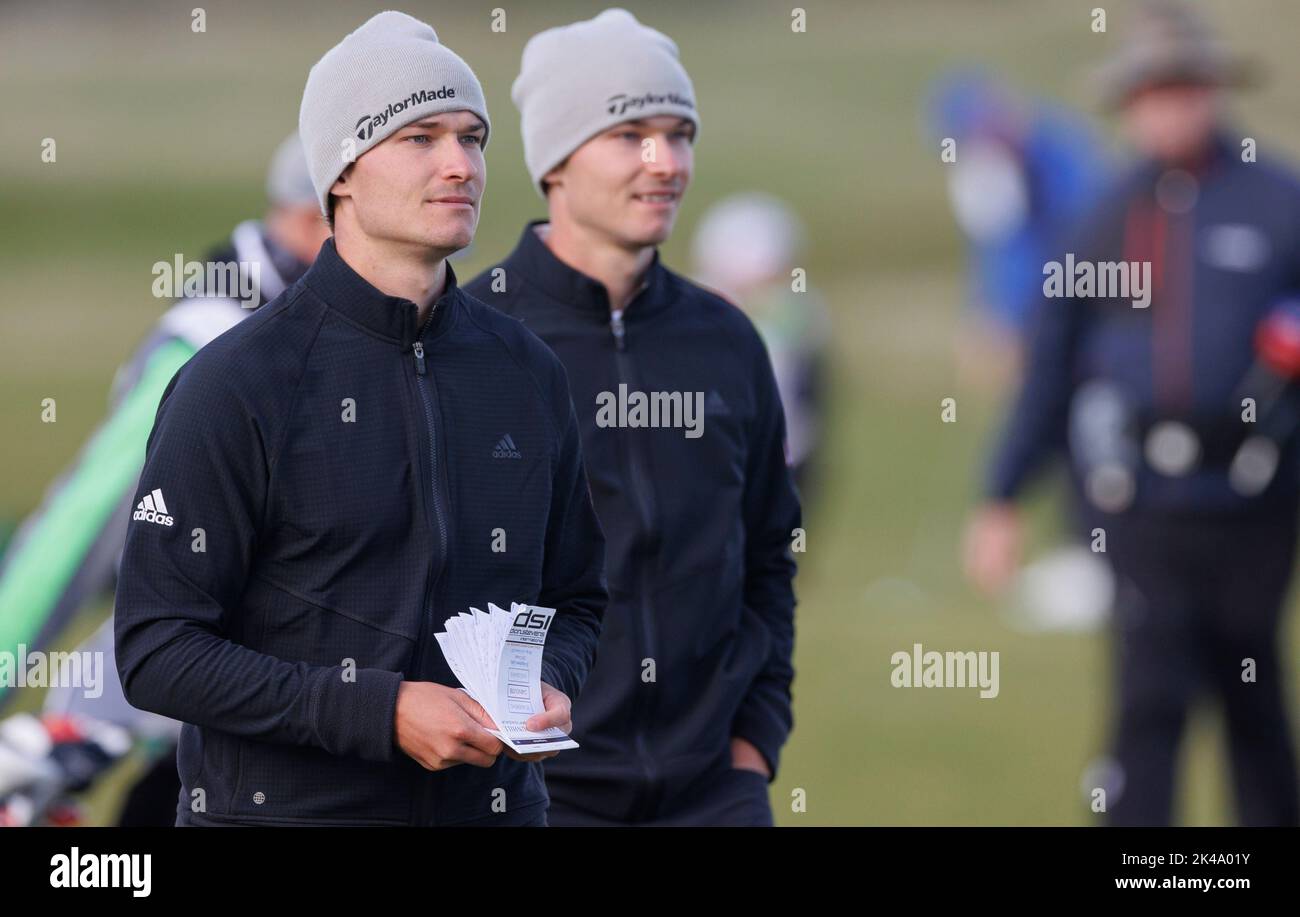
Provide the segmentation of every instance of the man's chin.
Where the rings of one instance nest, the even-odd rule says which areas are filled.
[[[450,252],[455,252],[467,248],[473,241],[473,233],[455,233],[444,236],[439,236],[436,240],[436,246]]]
[[[459,251],[469,246],[473,240],[473,229],[466,227],[435,226],[409,240],[430,249],[442,251],[444,255]]]
[[[631,227],[629,232],[625,237],[630,244],[640,247],[658,246],[667,241],[673,230],[675,219],[670,217],[647,222],[639,221]]]

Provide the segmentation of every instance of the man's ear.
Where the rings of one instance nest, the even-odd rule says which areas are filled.
[[[545,194],[549,197],[550,192],[554,186],[563,185],[563,171],[568,159],[548,172],[542,179],[541,184]]]
[[[354,163],[349,163],[333,184],[330,190],[330,194],[340,197],[350,197],[350,185],[347,180],[353,167]]]

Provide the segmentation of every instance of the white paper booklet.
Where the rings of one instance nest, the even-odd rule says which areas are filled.
[[[542,656],[546,637],[556,609],[513,603],[509,612],[489,602],[487,614],[475,608],[445,620],[446,632],[435,635],[452,671],[470,696],[484,707],[499,728],[489,731],[518,753],[532,754],[577,748],[578,744],[560,729],[552,727],[537,733],[525,729],[524,724],[532,715],[544,712],[540,686]]]

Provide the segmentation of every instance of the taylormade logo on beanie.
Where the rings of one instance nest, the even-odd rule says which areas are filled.
[[[543,195],[541,180],[587,140],[623,121],[669,115],[687,118],[694,123],[697,137],[701,125],[691,81],[679,59],[678,46],[666,35],[641,24],[627,9],[607,9],[594,18],[540,32],[528,41],[523,52],[520,73],[512,85],[511,96],[520,113],[525,160],[535,188]]]
[[[394,103],[389,103],[385,110],[375,115],[363,115],[357,122],[357,139],[367,140],[371,138],[376,127],[383,127],[394,114],[398,114],[410,107],[418,105],[430,100],[455,98],[455,89],[444,85],[438,90],[418,90],[409,97]]]
[[[433,27],[401,12],[387,11],[374,16],[330,50],[310,70],[300,108],[299,131],[309,163],[313,185],[323,213],[328,214],[329,190],[349,164],[404,126],[439,112],[466,110],[481,118],[486,129],[481,146],[486,149],[490,125],[482,87],[467,63],[440,42]]]
[[[680,96],[671,92],[664,95],[648,94],[640,96],[630,96],[620,93],[610,97],[608,110],[611,115],[622,115],[630,109],[634,111],[644,110],[646,106],[670,104],[694,109],[693,101],[689,98]],[[640,117],[634,113],[631,117]]]

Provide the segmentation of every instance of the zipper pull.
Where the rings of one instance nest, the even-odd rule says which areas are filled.
[[[422,342],[415,341],[413,347],[416,363],[416,370],[418,375],[425,375],[424,349]]]
[[[610,323],[612,332],[615,339],[617,351],[625,351],[625,339],[624,341],[625,329],[623,319],[623,310],[611,310],[611,319]]]

